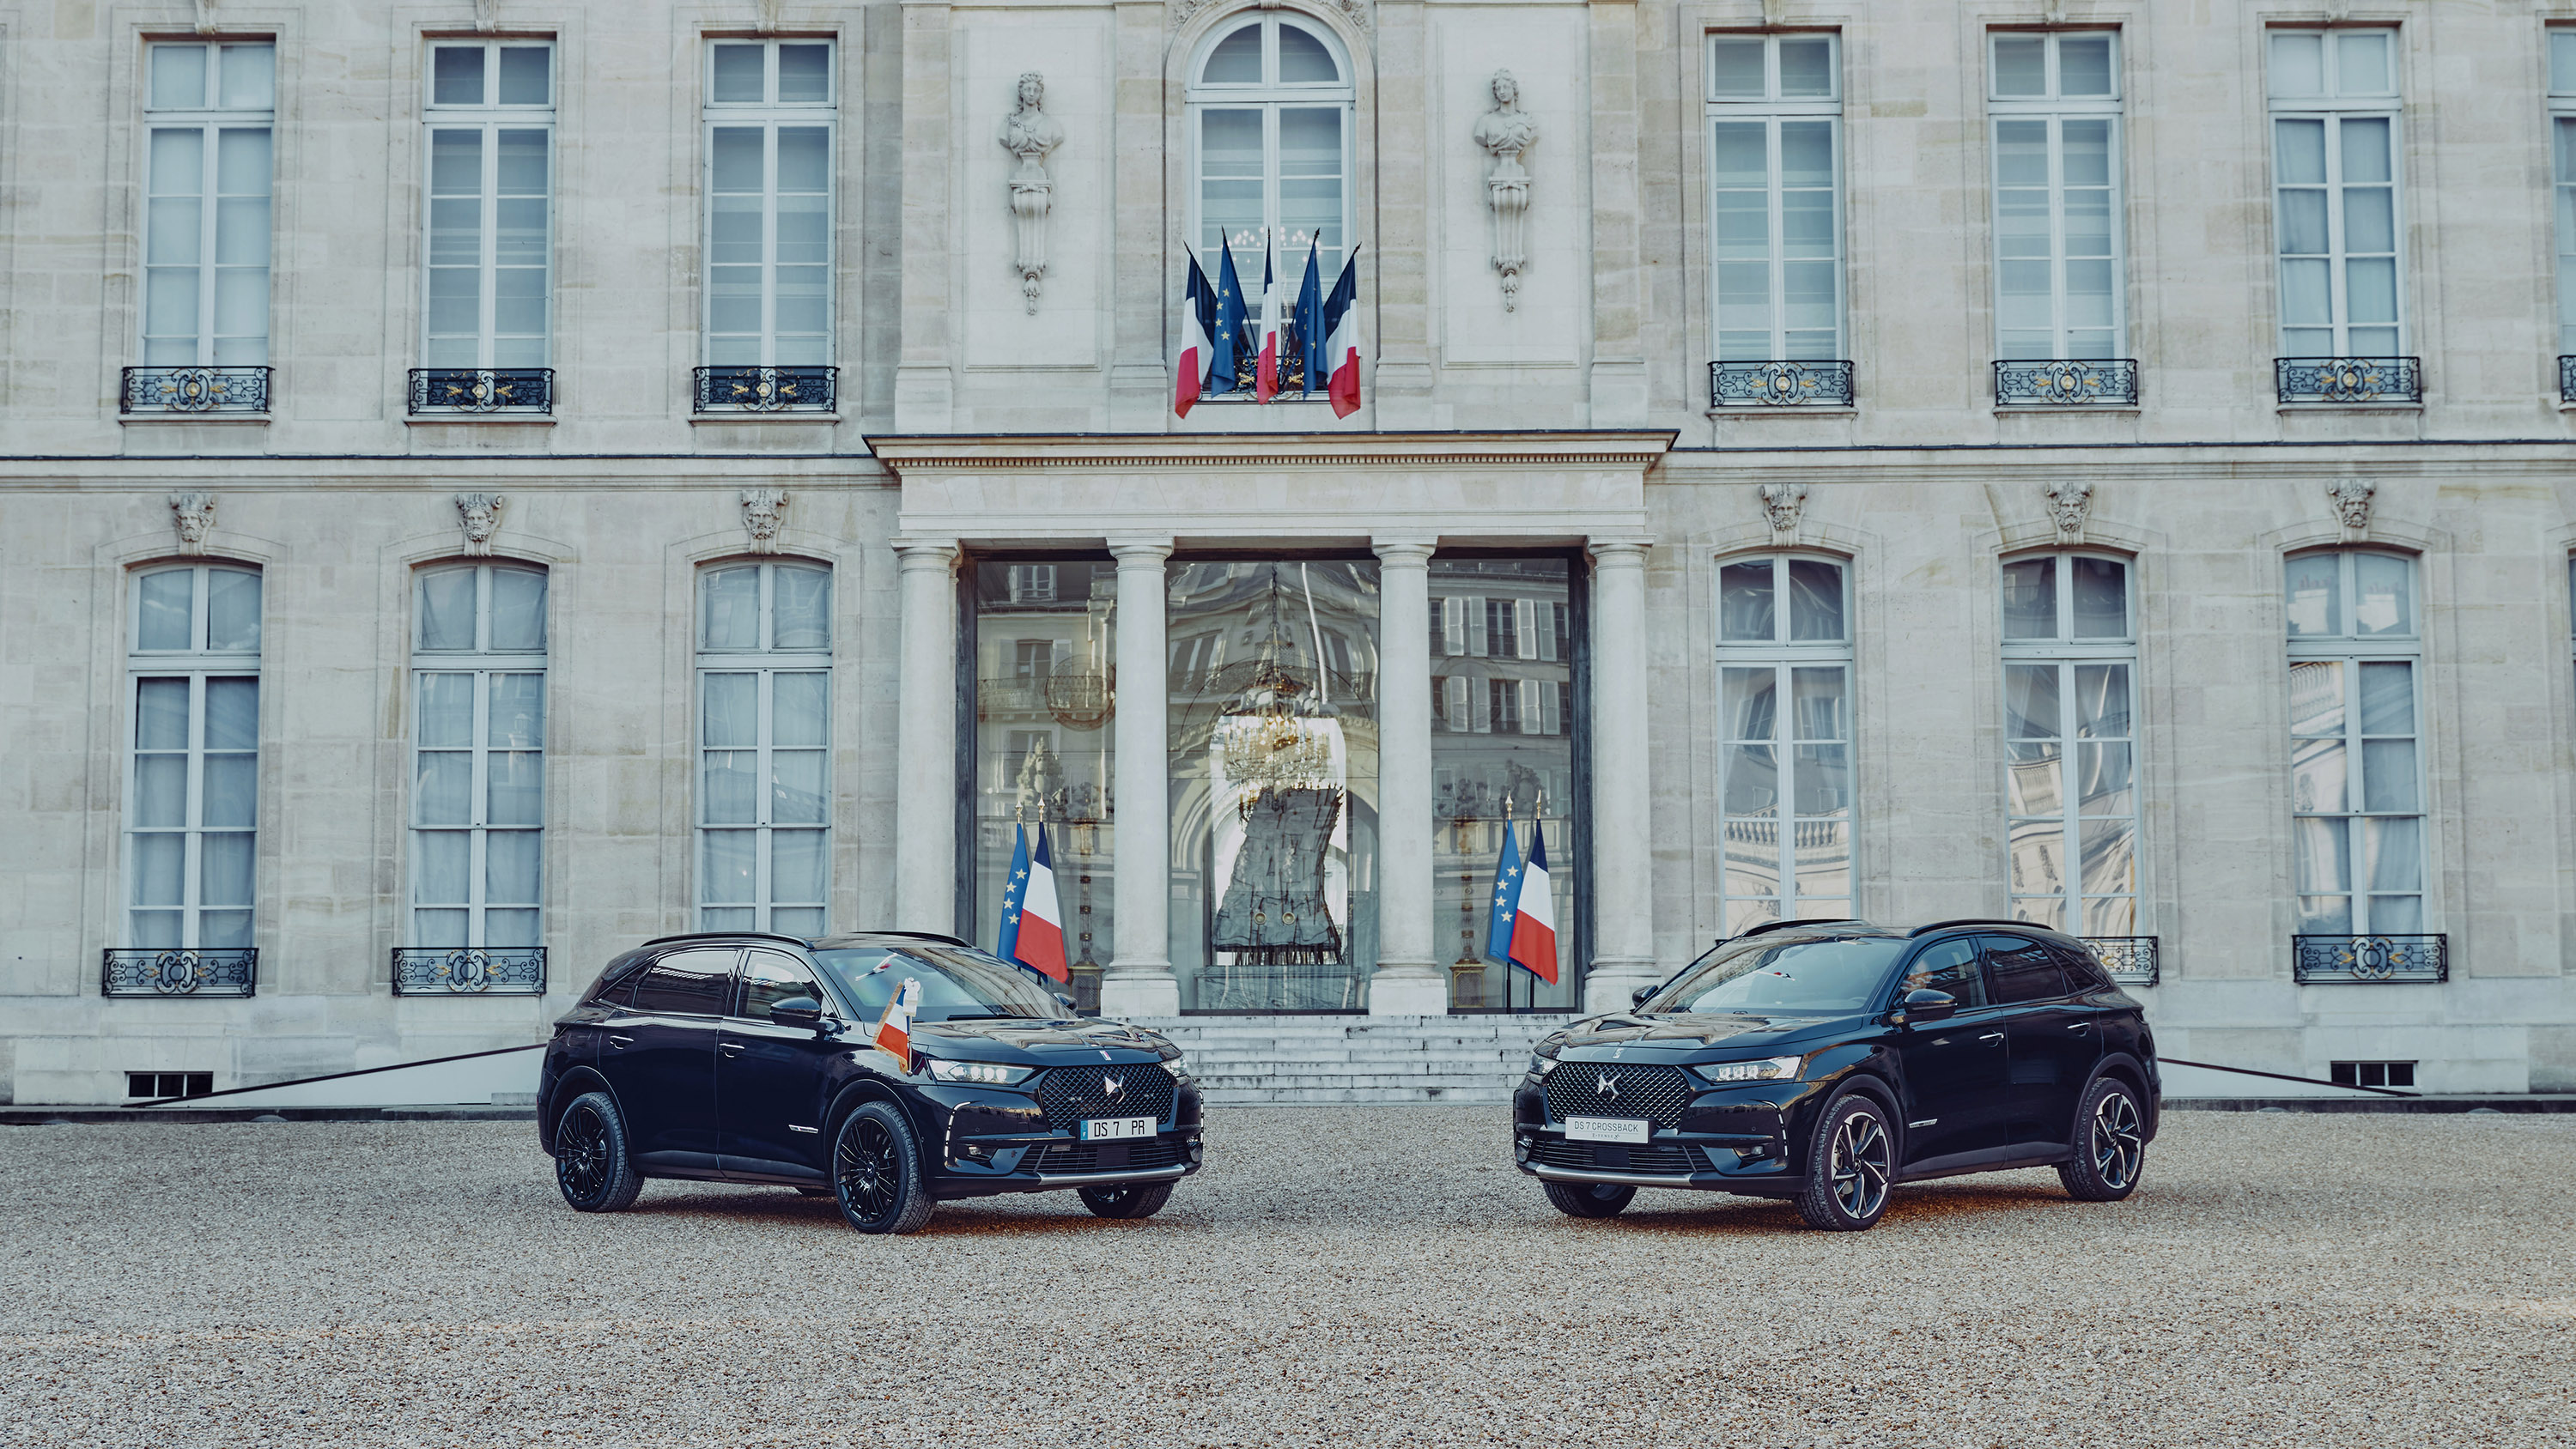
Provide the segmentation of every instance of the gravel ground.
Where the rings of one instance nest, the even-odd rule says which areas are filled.
[[[2576,1444],[2576,1118],[2171,1114],[2134,1200],[2077,1205],[2044,1170],[1904,1189],[1877,1230],[1856,1236],[1806,1232],[1786,1205],[1650,1189],[1612,1222],[1566,1220],[1507,1165],[1502,1112],[1489,1108],[1240,1109],[1212,1114],[1209,1167],[1151,1222],[1095,1221],[1069,1193],[946,1205],[918,1237],[864,1238],[789,1191],[653,1182],[630,1214],[587,1218],[561,1205],[528,1125],[448,1122],[0,1128],[0,1444],[63,1445],[1553,1444],[2038,1446],[2171,1444],[2432,1445]]]

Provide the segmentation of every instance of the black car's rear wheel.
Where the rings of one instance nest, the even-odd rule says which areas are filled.
[[[844,1118],[835,1134],[833,1156],[834,1191],[845,1220],[857,1231],[874,1234],[909,1234],[925,1225],[935,1207],[910,1129],[898,1108],[883,1102],[868,1102]]]
[[[1600,1183],[1568,1183],[1551,1181],[1543,1184],[1549,1202],[1564,1214],[1584,1218],[1607,1218],[1619,1214],[1633,1200],[1636,1190],[1632,1185]]]
[[[555,1156],[559,1189],[568,1204],[583,1212],[614,1212],[629,1208],[639,1194],[642,1180],[632,1164],[624,1124],[613,1100],[604,1092],[591,1092],[573,1099],[558,1120],[555,1136]]]
[[[1140,1219],[1152,1216],[1168,1202],[1173,1186],[1171,1182],[1152,1182],[1078,1188],[1078,1196],[1094,1215],[1109,1219]]]
[[[1894,1172],[1895,1156],[1894,1138],[1885,1111],[1872,1097],[1848,1090],[1835,1098],[1819,1118],[1808,1145],[1804,1182],[1796,1201],[1807,1224],[1824,1230],[1855,1231],[1871,1228],[1885,1211]]]
[[[2145,1147],[2142,1113],[2135,1093],[2124,1083],[2110,1077],[2097,1080],[2079,1102],[2070,1157],[2057,1167],[2062,1182],[2071,1197],[2085,1201],[2118,1201],[2131,1195],[2138,1185]]]

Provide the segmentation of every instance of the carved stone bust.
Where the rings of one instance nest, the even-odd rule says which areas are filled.
[[[1522,152],[1538,138],[1536,121],[1519,106],[1517,81],[1508,70],[1497,70],[1489,85],[1496,106],[1480,118],[1473,133],[1474,142],[1500,162],[1517,163]]]
[[[1045,181],[1044,165],[1050,153],[1064,142],[1064,131],[1061,123],[1043,111],[1044,81],[1039,72],[1022,73],[1017,82],[1017,109],[1002,122],[997,137],[999,144],[1020,160],[1017,180]]]

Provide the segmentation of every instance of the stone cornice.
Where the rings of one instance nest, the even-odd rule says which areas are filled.
[[[1090,470],[1148,471],[1168,469],[1342,470],[1357,466],[1421,469],[1566,468],[1649,468],[1668,451],[1677,434],[1669,431],[1602,432],[1346,433],[1342,434],[932,435],[870,437],[866,443],[879,462],[896,474]]]

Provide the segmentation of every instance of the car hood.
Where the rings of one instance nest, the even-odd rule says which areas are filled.
[[[1067,1060],[1132,1062],[1160,1060],[1169,1051],[1167,1040],[1157,1033],[1114,1021],[1083,1019],[1044,1021],[1022,1018],[915,1023],[910,1034],[915,1047],[936,1056],[972,1056],[985,1060],[1019,1061],[1034,1064],[1058,1063]]]
[[[1542,1047],[1553,1044],[1562,1055],[1599,1060],[1593,1049],[1653,1049],[1657,1055],[1691,1053],[1707,1048],[1762,1049],[1846,1033],[1858,1027],[1864,1019],[1855,1015],[1818,1016],[1806,1015],[1745,1013],[1612,1014],[1576,1022],[1541,1042]]]

